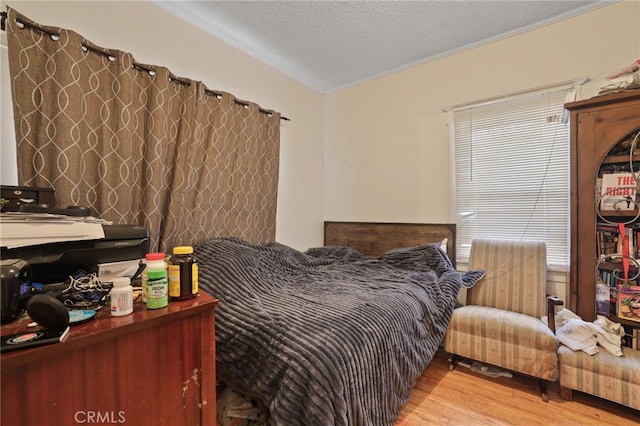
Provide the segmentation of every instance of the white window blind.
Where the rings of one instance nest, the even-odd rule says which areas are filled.
[[[565,98],[570,88],[520,96],[453,111],[453,136],[455,167],[455,192],[458,260],[463,263],[468,261],[471,242],[474,238],[498,238],[516,240],[542,240],[546,242],[549,268],[566,270],[569,262],[570,189],[569,124],[562,122]]]

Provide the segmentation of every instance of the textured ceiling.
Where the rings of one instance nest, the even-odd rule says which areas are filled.
[[[159,5],[179,17],[310,87],[324,93],[362,81],[547,24],[611,3],[611,1],[544,0],[456,1],[449,0],[397,1],[188,1],[156,1]]]

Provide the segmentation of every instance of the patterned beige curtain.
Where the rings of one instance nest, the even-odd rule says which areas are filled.
[[[79,205],[90,207],[94,215],[118,223],[138,224],[150,228],[153,250],[168,251],[175,245],[192,244],[211,237],[235,235],[255,243],[274,241],[279,161],[280,115],[249,102],[240,101],[230,94],[208,90],[201,82],[174,76],[165,67],[137,64],[130,53],[97,47],[76,32],[56,27],[41,26],[8,7],[8,48],[18,152],[18,171],[20,185],[55,188],[58,206]]]

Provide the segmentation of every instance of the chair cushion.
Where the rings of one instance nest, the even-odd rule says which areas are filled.
[[[557,355],[558,341],[555,335],[542,320],[528,315],[496,308],[473,305],[455,308],[445,339],[445,351],[461,356],[546,380],[555,381],[557,376]]]
[[[560,364],[560,385],[567,388],[587,393],[632,407],[640,410],[640,351],[622,347],[623,356],[617,357],[602,349],[596,355],[589,355],[581,351],[573,351],[564,345],[560,345],[558,352]]]
[[[481,269],[487,271],[484,279],[479,281],[474,287],[468,289],[467,304],[487,306],[517,312],[539,318],[546,314],[547,310],[546,293],[547,271],[546,246],[544,242],[538,241],[513,241],[486,239],[475,239],[472,243],[469,261],[469,270]]]

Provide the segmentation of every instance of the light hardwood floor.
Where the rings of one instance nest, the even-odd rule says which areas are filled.
[[[448,358],[446,353],[439,351],[430,365],[419,379],[394,426],[457,425],[469,426],[482,425],[610,425],[623,426],[640,424],[640,411],[582,393],[574,392],[573,401],[569,402],[560,397],[558,383],[549,386],[549,402],[545,403],[541,400],[537,380],[515,374],[513,378],[491,378],[471,371],[461,365],[452,371],[448,371]]]

